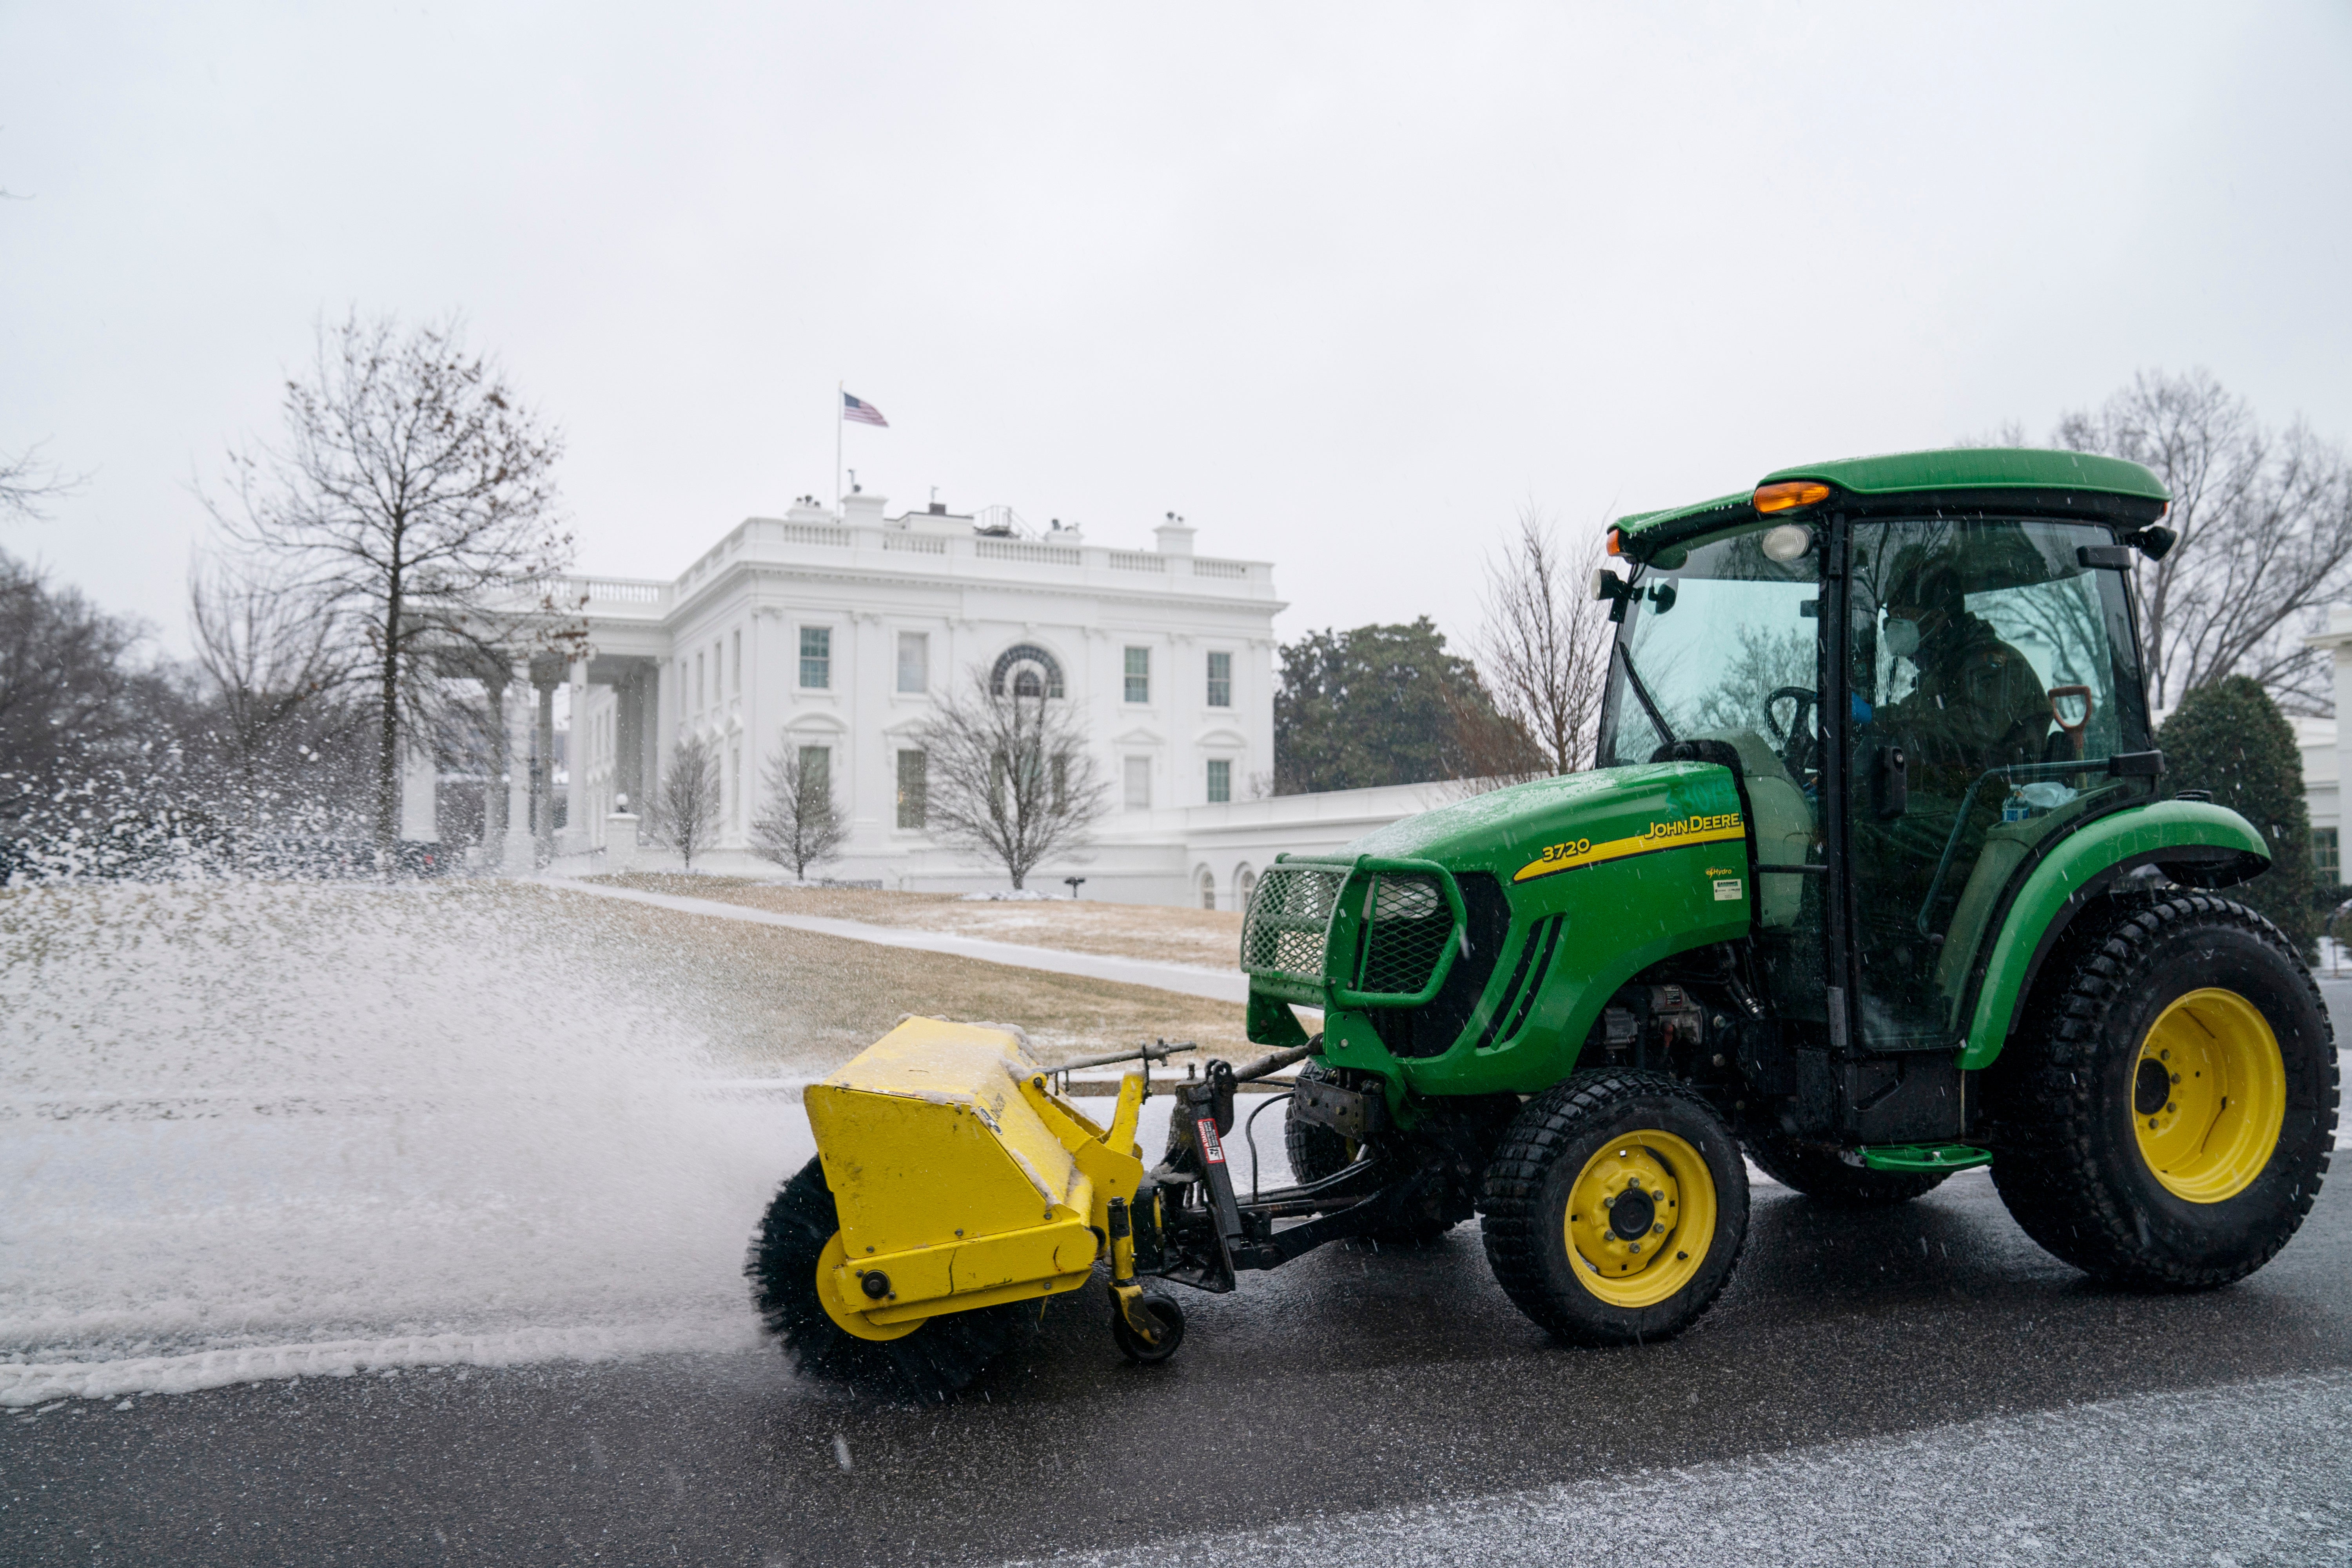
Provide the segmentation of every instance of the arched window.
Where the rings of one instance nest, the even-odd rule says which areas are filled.
[[[1236,908],[1246,909],[1254,894],[1257,880],[1257,873],[1245,863],[1236,870],[1234,881],[1234,897]]]
[[[1005,696],[1009,678],[1014,697],[1059,699],[1065,696],[1063,675],[1057,661],[1049,652],[1034,645],[1022,644],[1007,648],[993,664],[990,685],[993,695]]]
[[[1216,887],[1213,873],[1204,867],[1199,873],[1198,887],[1201,908],[1213,910],[1217,908]]]

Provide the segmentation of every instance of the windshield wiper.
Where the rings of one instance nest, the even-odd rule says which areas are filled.
[[[1614,646],[1614,651],[1621,662],[1631,689],[1664,743],[1672,743],[1678,739],[1670,728],[1636,672],[1629,652],[1620,640]]]

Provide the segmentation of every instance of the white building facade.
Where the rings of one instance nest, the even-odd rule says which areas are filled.
[[[674,582],[578,576],[558,589],[563,604],[583,604],[590,650],[571,667],[566,827],[556,848],[563,861],[648,862],[625,841],[680,741],[692,736],[715,748],[722,785],[717,847],[701,863],[717,871],[776,873],[750,849],[764,772],[783,748],[826,773],[850,833],[838,857],[812,873],[929,891],[1003,889],[1004,872],[936,841],[924,819],[922,726],[946,695],[981,675],[1036,681],[1078,710],[1109,805],[1081,851],[1032,873],[1031,886],[1058,891],[1064,877],[1085,877],[1085,897],[1235,908],[1283,832],[1210,826],[1254,802],[1265,816],[1273,773],[1274,616],[1281,608],[1268,563],[1195,554],[1192,529],[1171,514],[1147,551],[1090,543],[1076,529],[1026,538],[939,508],[887,518],[884,498],[852,494],[836,512],[804,500],[780,518],[746,519]],[[1330,812],[1299,807],[1302,823]]]

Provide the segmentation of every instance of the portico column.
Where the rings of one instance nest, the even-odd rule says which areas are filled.
[[[531,801],[530,733],[532,709],[526,700],[509,700],[503,704],[502,721],[507,743],[506,773],[507,831],[503,834],[503,870],[510,875],[528,875],[536,868],[533,844],[529,829]],[[518,687],[528,687],[530,676],[527,667],[516,666],[505,689],[511,693]]]
[[[587,747],[589,737],[583,720],[588,677],[587,661],[581,659],[572,661],[569,672],[571,689],[571,723],[566,759],[568,770],[566,847],[575,854],[593,848],[596,837],[590,820],[591,808],[587,780]]]
[[[503,863],[503,847],[509,816],[505,778],[510,765],[509,731],[505,711],[508,675],[504,668],[493,668],[482,674],[486,699],[484,715],[489,729],[488,771],[482,786],[481,850],[484,862]]]
[[[625,809],[642,816],[652,803],[648,753],[651,742],[651,719],[648,689],[653,677],[650,663],[633,668],[614,684],[615,708],[614,744],[615,793],[625,797]]]
[[[564,661],[551,655],[534,658],[529,669],[535,697],[530,780],[535,864],[543,864],[552,858],[555,840],[553,816],[555,757],[554,753],[553,694],[568,670]]]

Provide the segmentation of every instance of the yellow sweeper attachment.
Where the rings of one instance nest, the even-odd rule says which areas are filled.
[[[777,1194],[746,1263],[763,1316],[806,1371],[899,1384],[920,1395],[941,1395],[964,1384],[990,1358],[1034,1329],[1045,1298],[1085,1285],[1098,1260],[1109,1263],[1121,1344],[1139,1359],[1160,1360],[1181,1338],[1181,1314],[1161,1295],[1147,1300],[1135,1282],[1129,1212],[1146,1169],[1135,1136],[1149,1067],[1125,1076],[1108,1128],[1097,1124],[1051,1089],[1051,1078],[1012,1029],[910,1017],[803,1096],[820,1155]],[[1164,1046],[1070,1065],[1146,1061],[1181,1047]]]
[[[818,1269],[820,1301],[837,1325],[860,1339],[885,1340],[907,1334],[932,1317],[1072,1290],[1087,1281],[1108,1236],[1108,1202],[1131,1198],[1145,1169],[1134,1136],[1144,1089],[1139,1073],[1126,1077],[1109,1129],[1099,1126],[1054,1092],[1016,1034],[989,1026],[909,1018],[803,1097],[841,1225]]]
[[[917,1396],[946,1396],[1035,1328],[1045,1300],[1087,1283],[1099,1261],[1110,1273],[1111,1339],[1133,1361],[1165,1361],[1183,1341],[1183,1311],[1164,1290],[1139,1286],[1135,1268],[1139,1239],[1162,1237],[1162,1209],[1135,1140],[1152,1059],[1191,1047],[1171,1043],[1042,1068],[1014,1029],[910,1017],[804,1094],[817,1156],[783,1185],[762,1219],[745,1268],[766,1322],[805,1371],[866,1383],[895,1383]],[[1235,1072],[1214,1062],[1208,1080],[1171,1087],[1204,1101],[1183,1118],[1184,1147],[1216,1147],[1216,1179],[1226,1175],[1217,1130],[1229,1125]],[[1054,1073],[1130,1062],[1108,1127],[1054,1092]],[[1285,1051],[1241,1071],[1251,1075],[1296,1060],[1304,1051]],[[1218,1179],[1222,1212],[1237,1226],[1230,1184]]]

